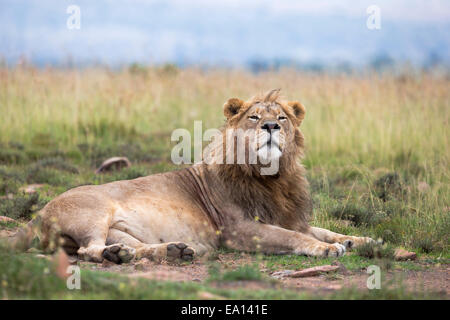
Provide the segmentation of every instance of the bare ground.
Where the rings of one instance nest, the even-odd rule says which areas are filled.
[[[264,265],[260,262],[260,271],[268,276],[269,281],[248,281],[214,282],[209,284],[217,287],[230,289],[234,288],[257,289],[284,288],[308,293],[314,295],[333,293],[344,288],[357,288],[361,290],[367,290],[367,281],[368,275],[365,270],[347,270],[340,272],[304,278],[293,278],[271,279],[272,271],[265,269]],[[205,282],[209,276],[208,271],[209,262],[200,260],[187,264],[179,264],[166,262],[158,263],[144,259],[124,265],[117,265],[107,262],[99,264],[80,262],[81,265],[98,270],[125,274],[132,278],[143,278],[166,281],[197,282]],[[450,299],[450,265],[446,264],[429,265],[423,270],[392,270],[384,273],[384,285],[394,288],[401,286],[412,291],[435,293],[446,299]],[[223,268],[232,269],[240,265],[252,263],[251,255],[244,255],[238,258],[232,254],[220,254],[217,261]],[[416,265],[423,268],[425,263],[417,260]]]

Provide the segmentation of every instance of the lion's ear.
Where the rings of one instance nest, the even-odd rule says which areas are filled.
[[[238,113],[239,113],[240,110],[244,103],[245,102],[237,98],[230,98],[224,105],[224,115],[225,115],[227,119],[229,119]]]
[[[288,101],[288,106],[292,108],[293,113],[297,119],[298,125],[300,125],[305,116],[306,110],[305,108],[300,102],[296,101],[290,101],[289,103]]]

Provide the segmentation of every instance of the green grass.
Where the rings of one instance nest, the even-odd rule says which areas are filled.
[[[259,269],[256,265],[248,265],[246,264],[239,266],[235,269],[222,271],[219,264],[211,264],[209,268],[209,276],[208,281],[220,281],[224,282],[237,281],[258,281],[267,280],[267,277],[263,276]]]
[[[19,223],[15,221],[0,221],[0,229],[14,229],[20,226],[20,223]]]
[[[247,289],[228,289],[206,283],[182,282],[159,281],[143,279],[133,279],[114,273],[81,269],[81,289],[69,290],[66,285],[66,280],[59,278],[55,272],[55,264],[47,259],[36,258],[31,254],[17,254],[2,248],[0,252],[0,273],[2,277],[0,283],[0,299],[7,299],[160,299],[201,299],[205,291],[220,297],[228,299],[355,299],[414,299],[439,298],[440,296],[432,293],[418,292],[411,292],[399,286],[394,289],[387,286],[381,290],[358,290],[354,288],[345,289],[331,294],[323,295],[315,295],[310,293],[285,289],[278,289],[276,285],[269,286],[265,289],[251,290]],[[260,281],[264,278],[256,275],[258,271],[252,266],[241,266],[234,272],[226,272],[221,275],[220,280],[229,282],[247,280]]]
[[[0,204],[0,215],[9,217],[15,219],[31,219],[32,213],[38,210],[44,206],[44,204],[39,198],[39,194],[33,194],[31,195],[21,195],[16,197],[12,199],[7,199],[3,200]]]
[[[380,259],[386,259],[393,260],[394,258],[394,248],[390,245],[387,244],[383,245],[374,244],[370,243],[366,243],[366,244],[360,246],[355,249],[356,253],[360,256],[365,257],[371,259],[377,258]]]
[[[304,256],[288,255],[281,256],[277,255],[269,255],[262,258],[265,264],[268,269],[273,271],[281,269],[291,269],[295,270],[318,266],[323,265],[327,265],[331,264],[337,260],[334,258],[308,257]],[[375,264],[370,259],[366,259],[357,255],[346,255],[340,258],[339,257],[339,262],[343,264],[348,270],[359,270],[365,268],[370,265]]]

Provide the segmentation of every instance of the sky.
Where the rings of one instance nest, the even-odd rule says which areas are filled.
[[[293,61],[302,63],[332,65],[347,64],[358,66],[369,64],[375,60],[388,57],[394,61],[421,65],[436,61],[450,64],[450,1],[446,0],[373,0],[369,1],[339,0],[318,0],[312,1],[290,0],[236,0],[220,1],[194,0],[132,0],[124,1],[102,0],[0,0],[0,56],[9,64],[13,65],[23,57],[39,66],[74,64],[104,64],[114,66],[135,63],[150,64],[173,63],[181,65],[209,65],[240,66],[255,62]],[[66,26],[70,15],[66,10],[71,4],[80,7],[80,29],[70,29]],[[380,29],[369,29],[366,24],[369,15],[366,8],[375,4],[380,11]]]

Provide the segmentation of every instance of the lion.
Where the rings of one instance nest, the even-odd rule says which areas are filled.
[[[305,116],[305,108],[300,102],[283,100],[278,89],[254,97],[247,101],[236,98],[229,99],[222,108],[227,121],[220,132],[225,136],[226,131],[240,129],[250,133],[245,136],[245,159],[239,163],[199,162],[187,168],[143,177],[132,180],[118,181],[101,185],[86,185],[69,190],[49,202],[29,224],[11,239],[14,245],[27,247],[31,241],[33,226],[39,225],[40,242],[44,248],[51,247],[55,235],[62,240],[62,247],[70,254],[77,254],[80,259],[101,263],[105,259],[118,264],[145,257],[152,260],[175,259],[190,260],[214,251],[221,246],[242,251],[269,254],[285,254],[338,257],[344,255],[347,249],[374,241],[370,238],[344,235],[308,225],[312,207],[304,168],[300,163],[304,149],[304,137],[299,128]],[[205,154],[214,159],[237,149],[226,141],[218,143],[216,138],[205,150]],[[262,174],[262,169],[267,167],[267,161],[277,162],[277,171],[272,174]],[[257,161],[249,162],[249,158],[256,155]],[[224,147],[218,152],[217,146]]]

